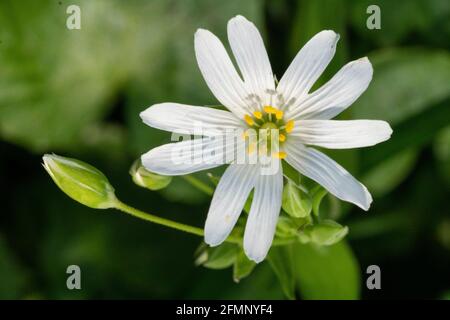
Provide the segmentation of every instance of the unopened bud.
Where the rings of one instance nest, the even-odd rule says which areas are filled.
[[[139,186],[149,189],[154,191],[162,189],[168,186],[172,180],[172,176],[165,176],[150,172],[142,166],[141,161],[137,160],[132,166],[130,170],[130,175],[132,176],[133,182]]]
[[[90,165],[81,161],[52,154],[52,155],[47,154],[43,156],[43,165],[46,170],[58,187],[71,198],[89,207],[99,209],[104,209],[114,207],[116,199],[113,188],[104,174],[97,169]]]
[[[336,222],[331,220],[324,220],[319,223],[309,227],[304,230],[304,236],[308,237],[310,241],[317,244],[326,246],[335,244],[341,240],[346,236],[348,232],[348,226],[343,226]]]

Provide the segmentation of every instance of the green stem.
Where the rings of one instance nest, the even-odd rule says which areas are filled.
[[[130,206],[116,199],[115,204],[115,208],[123,212],[140,219],[161,225],[178,230],[203,237],[204,233],[203,229],[196,227],[177,222],[169,219],[159,217],[145,212]],[[295,242],[291,239],[276,239],[272,242],[274,246],[282,245],[286,245]],[[242,238],[231,235],[224,242],[232,243],[240,245],[242,244]]]
[[[197,188],[201,191],[208,195],[212,195],[214,191],[214,189],[205,183],[198,179],[193,176],[189,175],[184,175],[186,176],[182,176],[182,178],[192,185]]]
[[[196,227],[173,221],[169,219],[163,218],[147,213],[135,208],[128,205],[124,203],[119,200],[116,200],[115,208],[130,215],[140,219],[161,225],[178,230],[203,237],[204,233],[203,229]],[[229,236],[225,241],[231,243],[240,244],[242,239],[233,236]]]

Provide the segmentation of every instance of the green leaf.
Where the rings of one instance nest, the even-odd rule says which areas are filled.
[[[366,91],[354,104],[351,109],[354,118],[380,119],[388,121],[394,128],[394,135],[396,134],[395,125],[431,107],[436,103],[450,97],[450,59],[450,53],[443,51],[436,51],[421,49],[392,49],[369,55],[370,60],[373,65],[374,71],[373,80]]]
[[[224,243],[217,247],[208,248],[208,256],[207,260],[203,264],[204,267],[212,269],[224,269],[229,267],[233,265],[236,259],[237,254],[239,249],[237,245],[226,243]]]
[[[368,188],[373,196],[380,197],[390,192],[402,182],[409,174],[414,167],[418,154],[416,149],[409,149],[397,154],[390,158],[382,162],[367,173],[362,179],[363,184]]]
[[[303,299],[358,299],[360,296],[360,270],[356,259],[348,244],[344,240],[331,246],[319,246],[312,244],[304,244],[298,243],[293,245],[294,270],[297,284]]]
[[[318,185],[311,191],[312,197],[312,209],[314,214],[315,214],[318,218],[319,214],[320,205],[325,195],[328,193],[326,189],[319,185]]]
[[[302,218],[306,217],[310,214],[312,206],[311,200],[305,195],[301,196],[301,192],[296,186],[293,182],[288,180],[284,187],[282,197],[282,206],[283,210],[287,212],[291,216],[297,218]]]
[[[351,109],[354,118],[384,119],[390,123],[394,131],[392,137],[386,142],[361,151],[361,172],[367,172],[393,156],[405,150],[418,149],[432,140],[438,131],[450,123],[450,112],[448,106],[450,102],[450,87],[446,84],[450,83],[450,54],[444,51],[407,48],[401,49],[384,50],[369,56],[374,69],[373,80],[365,93],[354,104]]]
[[[94,167],[76,159],[68,158],[55,155],[47,155],[43,155],[43,165],[45,169],[59,188],[70,197],[76,201],[91,208],[102,209],[110,208],[115,206],[116,199],[113,188],[104,174]]]
[[[361,150],[361,172],[367,172],[382,162],[402,151],[413,148],[419,149],[433,140],[438,132],[450,124],[450,96],[449,98],[431,106],[427,111],[414,116],[408,120],[404,121],[394,128],[394,135],[386,142],[367,149]]]
[[[172,176],[163,176],[149,171],[145,169],[142,165],[140,160],[136,160],[131,167],[129,172],[132,177],[134,183],[140,186],[154,191],[162,189],[168,186],[172,180]]]
[[[256,263],[248,259],[245,254],[243,250],[240,250],[235,260],[233,267],[233,279],[236,283],[240,282],[240,280],[250,275],[255,267]]]
[[[294,183],[298,185],[300,182],[300,176],[298,172],[298,171],[285,161],[282,161],[282,163],[283,175],[289,180]]]
[[[217,176],[210,172],[208,172],[207,175],[210,180],[214,185],[215,186],[217,186],[219,182],[220,178],[220,177]]]
[[[292,246],[273,246],[270,250],[267,258],[271,267],[278,279],[286,297],[290,299],[295,299],[295,287],[294,264],[292,252]]]

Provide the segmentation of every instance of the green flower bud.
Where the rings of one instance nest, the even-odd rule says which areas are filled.
[[[228,243],[224,243],[219,246],[215,247],[202,246],[197,250],[197,254],[196,265],[202,265],[207,268],[212,269],[224,269],[232,266],[236,259],[239,249],[238,245]]]
[[[282,197],[282,209],[286,212],[291,216],[295,218],[304,218],[310,215],[312,207],[312,203],[308,196],[301,193],[301,191],[292,181],[288,180],[284,187]]]
[[[43,165],[46,170],[58,187],[71,198],[89,207],[99,209],[104,209],[114,207],[116,199],[113,188],[104,174],[92,166],[76,159],[67,158],[52,154],[52,155],[47,154],[43,156]]]
[[[133,182],[139,186],[149,189],[153,191],[159,190],[164,188],[168,186],[172,180],[172,176],[164,176],[153,173],[149,171],[143,167],[140,160],[136,160],[130,169],[130,175],[132,176]]]
[[[276,236],[282,238],[284,238],[295,237],[297,233],[297,225],[288,217],[284,216],[280,216],[277,223],[276,230]]]
[[[310,241],[317,244],[326,246],[335,244],[341,240],[346,236],[348,232],[348,226],[343,226],[336,222],[331,220],[324,220],[319,223],[312,226],[305,228],[302,241],[306,239],[305,237],[309,238]]]

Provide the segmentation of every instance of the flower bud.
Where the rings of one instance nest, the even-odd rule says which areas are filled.
[[[132,177],[134,183],[140,186],[154,191],[162,189],[168,186],[172,180],[172,176],[165,176],[150,172],[146,169],[142,165],[140,160],[136,160],[131,167],[129,172]]]
[[[304,236],[308,237],[310,241],[317,244],[326,246],[335,244],[341,240],[346,236],[348,232],[348,226],[343,226],[336,222],[331,220],[324,220],[319,223],[312,226],[308,227],[304,230]]]
[[[295,223],[289,218],[284,216],[280,216],[277,223],[276,230],[276,236],[282,238],[295,237],[297,233],[297,227]]]
[[[52,155],[47,154],[43,156],[43,165],[46,170],[58,187],[71,198],[91,208],[102,209],[110,208],[114,206],[116,199],[113,188],[104,174],[92,166],[81,161],[52,154]]]
[[[304,194],[302,194],[301,190],[292,182],[288,180],[284,187],[282,197],[282,207],[284,211],[288,213],[291,217],[296,218],[304,218],[309,216],[312,208],[312,204],[310,199]]]

